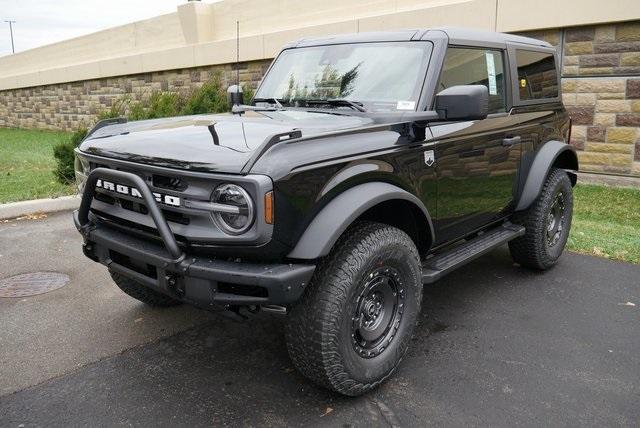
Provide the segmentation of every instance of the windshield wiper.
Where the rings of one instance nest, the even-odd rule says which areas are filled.
[[[259,102],[264,102],[268,103],[273,104],[279,109],[283,109],[285,107],[281,104],[280,100],[274,97],[267,97],[263,98],[254,98],[253,101],[254,103]]]
[[[350,107],[358,111],[363,112],[368,111],[363,107],[362,103],[345,99],[306,99],[302,100],[299,100],[309,105],[314,104],[324,104],[334,106],[343,106]]]

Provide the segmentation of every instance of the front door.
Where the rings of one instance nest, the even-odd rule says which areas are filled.
[[[512,120],[506,111],[505,80],[503,51],[480,48],[450,47],[447,51],[439,84],[439,90],[457,85],[474,84],[483,84],[489,88],[489,117],[483,120],[451,122],[431,125],[437,182],[437,210],[434,225],[436,232],[436,245],[465,235],[507,215],[513,210],[514,196],[517,189],[517,174],[521,151],[520,137],[511,133]]]

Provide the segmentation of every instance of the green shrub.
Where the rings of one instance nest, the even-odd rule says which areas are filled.
[[[249,104],[255,93],[255,92],[252,87],[245,85],[242,86],[243,90],[243,95],[244,103]]]
[[[185,98],[181,93],[175,92],[153,92],[148,98],[140,101],[130,103],[128,107],[128,112],[125,116],[130,120],[137,120],[152,119],[166,117],[178,116],[185,105]]]
[[[66,184],[71,183],[75,180],[74,165],[74,150],[80,144],[87,134],[88,130],[85,128],[81,128],[74,132],[71,136],[69,140],[54,146],[54,155],[57,164],[54,172],[59,182]]]
[[[101,120],[121,117],[125,117],[129,120],[141,120],[186,115],[229,112],[226,89],[222,87],[221,75],[217,73],[200,87],[190,92],[155,91],[138,101],[134,101],[130,94],[126,94],[113,102],[110,108],[100,112],[97,119]],[[63,183],[73,182],[75,178],[74,167],[74,149],[80,144],[87,134],[88,130],[84,128],[76,131],[69,140],[54,147],[54,154],[57,164],[55,173],[59,181]],[[254,95],[253,89],[247,85],[243,86],[244,99],[247,104]]]
[[[187,115],[213,113],[220,113],[229,111],[227,100],[226,90],[222,88],[220,75],[216,74],[210,81],[206,82],[199,88],[194,90],[189,96],[184,107],[181,112],[182,115]]]
[[[102,111],[98,116],[98,121],[108,119],[116,118],[125,116],[126,111],[131,101],[130,95],[124,95],[113,102],[110,108]]]

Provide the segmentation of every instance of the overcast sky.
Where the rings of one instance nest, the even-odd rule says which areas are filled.
[[[14,29],[14,40],[16,53],[21,51],[94,32],[111,27],[176,11],[177,5],[187,0],[29,0],[0,0],[0,56],[11,54],[11,46],[9,26],[4,20],[15,20]]]

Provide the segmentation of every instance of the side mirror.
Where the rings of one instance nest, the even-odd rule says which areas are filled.
[[[227,96],[230,110],[235,105],[240,105],[244,104],[244,99],[243,94],[242,87],[238,85],[231,85],[227,90]]]
[[[441,119],[450,120],[476,120],[486,118],[488,113],[488,99],[489,95],[487,86],[482,85],[459,85],[445,89],[436,95],[435,109]]]

